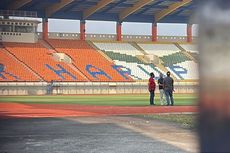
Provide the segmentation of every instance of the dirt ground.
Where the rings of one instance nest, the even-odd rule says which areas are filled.
[[[52,152],[59,153],[117,153],[138,153],[142,152],[149,153],[177,153],[198,152],[198,139],[196,133],[193,131],[179,127],[175,124],[169,124],[169,123],[130,116],[92,116],[90,117],[83,117],[41,118],[6,118],[0,120],[0,153],[48,153]]]
[[[120,115],[141,114],[167,113],[175,113],[194,112],[198,112],[198,106],[137,106],[131,106],[133,107],[127,106],[89,106],[85,105],[69,104],[33,104],[11,103],[5,103],[1,102],[0,105],[0,117],[15,117],[24,118],[33,117],[31,118],[38,117],[60,117],[81,116],[95,116]]]
[[[145,118],[141,118],[133,115],[140,114],[169,113],[194,113],[198,112],[198,106],[145,106],[139,107],[117,106],[88,106],[69,104],[70,105],[60,104],[31,104],[9,103],[0,103],[0,153],[72,153],[158,153],[173,153],[198,152],[198,138],[196,132],[181,127],[176,124],[164,122],[157,120]]]

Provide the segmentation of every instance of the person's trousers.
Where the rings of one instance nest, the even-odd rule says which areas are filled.
[[[163,89],[158,90],[160,91],[160,99],[161,105],[164,105],[165,101],[165,93]]]
[[[154,105],[154,98],[155,94],[154,91],[150,91],[150,105]]]
[[[173,92],[172,90],[168,89],[166,89],[165,92],[166,99],[167,103],[167,105],[174,105]]]
[[[50,95],[53,93],[53,87],[52,86],[48,86],[47,89],[47,94]]]

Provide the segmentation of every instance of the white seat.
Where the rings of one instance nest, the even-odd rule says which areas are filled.
[[[185,49],[187,51],[194,53],[199,53],[196,45],[186,44],[181,44],[181,47]]]
[[[130,44],[128,43],[102,43],[94,42],[94,46],[95,45],[101,50],[108,51],[112,51],[116,53],[124,54],[134,56],[139,55],[143,55],[143,54]]]
[[[175,53],[180,52],[179,47],[178,49],[175,45],[171,44],[138,44],[139,46],[149,54],[153,54],[158,56],[160,57],[169,55]]]

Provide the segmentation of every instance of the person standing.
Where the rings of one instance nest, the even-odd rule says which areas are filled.
[[[160,101],[161,105],[164,105],[165,103],[165,95],[164,91],[163,82],[164,78],[163,80],[163,75],[164,74],[160,73],[160,78],[158,80],[159,89],[160,95]]]
[[[150,76],[148,85],[148,89],[150,93],[150,105],[155,105],[154,101],[155,91],[156,84],[155,83],[154,77],[155,77],[154,73],[150,73]]]
[[[53,90],[54,82],[52,79],[49,84],[48,82],[47,91],[48,96],[49,95],[52,95],[53,94]]]
[[[173,94],[174,88],[174,80],[170,77],[170,73],[169,71],[166,73],[167,77],[165,77],[163,81],[163,85],[165,93],[167,104],[168,105],[169,105],[173,106],[174,104]]]

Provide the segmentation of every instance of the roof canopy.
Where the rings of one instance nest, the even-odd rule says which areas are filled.
[[[95,20],[106,21],[129,22],[141,22],[154,23],[158,22],[163,23],[188,23],[193,11],[196,7],[196,4],[191,0],[0,0],[0,10],[12,10],[33,11],[37,12],[37,16],[41,18],[71,19],[82,20]]]

